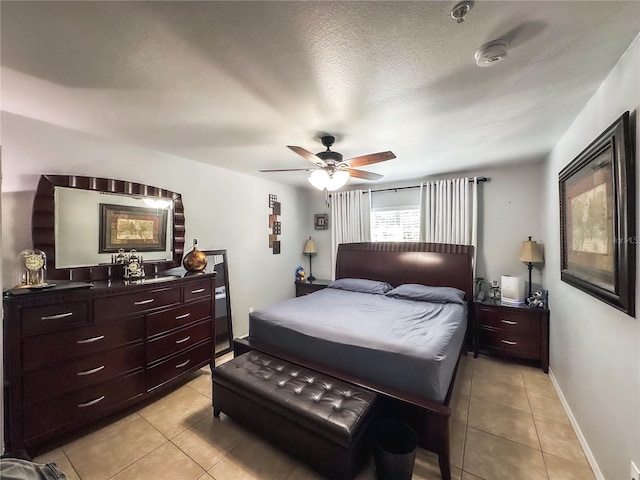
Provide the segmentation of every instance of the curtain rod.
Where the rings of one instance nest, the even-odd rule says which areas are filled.
[[[389,191],[394,191],[408,189],[418,188],[421,186],[419,185],[412,185],[414,186],[409,186],[390,188],[383,189],[371,190],[370,189],[371,193]],[[487,182],[490,180],[488,177],[478,177],[477,179],[478,183],[482,183]],[[369,190],[365,190],[361,193],[365,194],[369,193]],[[473,182],[473,178],[469,178],[469,182]],[[425,182],[423,183],[427,183],[429,182]]]

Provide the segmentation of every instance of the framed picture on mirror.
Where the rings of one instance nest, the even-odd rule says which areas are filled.
[[[139,252],[152,251],[162,251],[166,249],[167,209],[162,209],[106,204],[100,204],[100,230],[99,253],[114,253],[121,249],[128,250],[134,249]]]

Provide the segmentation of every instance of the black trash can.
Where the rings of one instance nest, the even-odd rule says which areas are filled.
[[[418,440],[416,433],[405,423],[392,419],[382,418],[374,422],[371,432],[371,438],[373,446],[374,458],[378,480],[408,480],[412,478]]]

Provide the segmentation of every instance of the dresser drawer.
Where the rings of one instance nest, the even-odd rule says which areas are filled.
[[[187,302],[211,296],[212,290],[212,280],[204,280],[206,281],[195,282],[197,283],[188,284],[183,287],[184,301]]]
[[[200,320],[211,317],[211,303],[210,299],[205,299],[200,301],[158,312],[147,315],[146,329],[146,333],[148,337],[169,332],[171,330],[182,327]]]
[[[90,322],[89,313],[89,304],[85,301],[69,302],[26,308],[22,310],[21,319],[22,333],[26,335],[37,333],[64,329],[70,327],[86,325]]]
[[[172,355],[182,350],[185,350],[202,341],[211,338],[211,320],[209,319],[186,328],[174,331],[167,335],[157,337],[147,343],[146,357],[149,364],[168,356]]]
[[[196,368],[201,367],[211,362],[214,354],[212,350],[211,342],[206,342],[174,357],[161,362],[154,366],[146,370],[147,376],[147,391],[150,391],[161,386],[183,374]]]
[[[511,332],[515,332],[535,334],[539,335],[540,329],[540,321],[534,314],[533,316],[528,312],[521,312],[504,309],[496,310],[481,307],[479,310],[480,314],[479,320],[481,325],[485,325]]]
[[[102,383],[82,390],[78,390],[57,398],[26,407],[23,412],[23,419],[24,437],[27,442],[31,438],[59,428],[63,426],[100,413],[126,401],[142,395],[144,391],[144,373],[141,371],[121,377],[117,377]]]
[[[22,356],[23,368],[27,371],[57,363],[64,360],[94,353],[140,341],[144,338],[143,321],[142,317],[135,317],[84,327],[41,335],[27,337],[23,338]]]
[[[540,359],[540,349],[541,347],[539,335],[529,335],[525,333],[513,332],[509,332],[499,329],[482,326],[479,332],[479,340],[482,345],[492,349],[499,350],[512,356],[530,359]]]
[[[44,369],[25,374],[23,378],[23,403],[27,404],[100,382],[144,366],[144,345],[139,344],[112,351],[103,352]]]
[[[181,287],[165,287],[141,292],[116,296],[107,298],[102,298],[94,300],[94,318],[98,320],[147,311],[180,303],[181,291]]]

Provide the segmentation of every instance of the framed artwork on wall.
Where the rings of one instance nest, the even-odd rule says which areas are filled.
[[[167,220],[168,211],[164,209],[148,208],[106,204],[100,204],[100,226],[99,253],[114,253],[122,249],[127,251],[134,249],[139,252],[162,251],[166,249],[166,242]]]
[[[314,222],[315,230],[324,230],[328,229],[328,214],[314,214]]]
[[[636,256],[635,199],[635,170],[632,140],[629,124],[629,111],[625,113],[607,129],[559,173],[561,258],[561,279],[570,284],[630,315],[635,317],[635,260]]]

